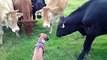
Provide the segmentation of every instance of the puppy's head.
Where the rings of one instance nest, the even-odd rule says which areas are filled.
[[[44,33],[41,33],[39,36],[40,39],[38,40],[46,41],[50,40],[49,39],[48,35]]]

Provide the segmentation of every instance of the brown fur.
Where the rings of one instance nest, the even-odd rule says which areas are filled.
[[[32,22],[33,22],[31,18],[32,12],[32,5],[31,0],[13,0],[14,6],[15,11],[16,10],[20,10],[18,11],[23,13],[23,16],[20,20],[24,20],[20,22],[19,20],[19,23],[18,24],[21,29],[22,24],[24,24],[27,35],[32,35]]]
[[[58,18],[56,17],[63,16],[65,8],[67,7],[68,0],[49,0],[48,4],[46,5],[48,6],[43,7],[43,9],[39,11],[43,13],[43,15],[42,15],[44,20],[43,27],[47,27],[50,28],[50,34],[52,32],[52,28],[53,22],[54,21]],[[49,14],[50,14],[50,15],[49,16]],[[49,17],[50,16],[52,17]]]
[[[45,46],[41,46],[43,47],[35,47],[32,60],[44,60],[43,57],[44,52],[45,48]],[[46,41],[48,40],[48,35],[44,33],[41,33],[39,38],[37,42],[43,42],[43,40]]]

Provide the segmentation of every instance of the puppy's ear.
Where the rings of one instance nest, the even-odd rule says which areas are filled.
[[[40,37],[42,35],[40,34],[37,36]]]
[[[49,39],[48,35],[47,37],[44,38],[47,42]]]

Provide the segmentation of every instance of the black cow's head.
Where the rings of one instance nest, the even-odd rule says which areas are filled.
[[[39,10],[43,8],[45,5],[46,7],[45,1],[43,0],[37,0],[36,4],[34,5],[36,5],[36,9]]]
[[[57,28],[56,35],[58,37],[64,36],[74,32],[77,31],[81,32],[79,31],[82,29],[84,29],[84,25],[83,25],[82,21],[84,17],[84,15],[88,7],[92,1],[89,1],[87,2],[80,7],[69,15],[70,16],[65,17],[61,16],[63,17],[60,17],[60,21]],[[83,33],[83,32],[82,31],[82,33]]]
[[[72,19],[71,21],[69,17],[60,17],[60,21],[57,28],[56,36],[59,37],[67,35],[75,31],[77,31],[78,26],[77,25],[75,22],[74,24]]]
[[[45,6],[46,6],[45,0],[37,0],[36,5],[36,9],[39,10],[43,8]],[[37,13],[37,18],[41,18],[42,17],[39,13],[39,16]]]

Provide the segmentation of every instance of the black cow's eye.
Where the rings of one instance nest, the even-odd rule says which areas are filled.
[[[63,28],[63,25],[61,23],[60,28]]]

